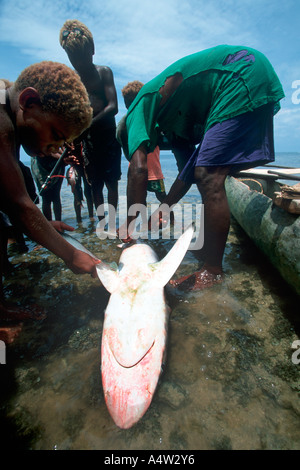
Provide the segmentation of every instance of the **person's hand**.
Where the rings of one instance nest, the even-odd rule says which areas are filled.
[[[70,144],[66,143],[66,148],[68,152],[65,158],[64,156],[64,161],[65,165],[68,165],[77,166],[81,164],[81,144],[76,144],[72,143]]]
[[[148,229],[152,231],[153,232],[155,232],[167,226],[170,218],[170,211],[168,210],[162,210],[162,206],[160,206],[150,217],[148,221]]]
[[[51,225],[59,232],[63,232],[64,230],[69,231],[74,231],[75,229],[75,228],[69,225],[68,225],[61,221],[50,221]]]
[[[78,166],[81,164],[81,163],[77,156],[76,156],[72,154],[67,156],[63,159],[65,164],[65,165]]]
[[[71,269],[73,273],[78,274],[90,274],[93,278],[97,277],[96,265],[102,262],[94,258],[87,254],[82,251],[74,249],[73,259],[65,264]]]

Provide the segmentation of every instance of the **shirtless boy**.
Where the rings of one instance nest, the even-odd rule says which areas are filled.
[[[108,204],[113,206],[116,211],[118,200],[118,181],[121,175],[121,148],[116,139],[116,129],[115,116],[118,111],[117,97],[112,70],[107,66],[100,66],[93,64],[94,46],[93,36],[87,27],[78,20],[67,20],[61,29],[59,39],[61,45],[67,53],[69,60],[79,75],[88,92],[93,110],[93,119],[90,127],[86,133],[82,136],[83,150],[85,158],[85,167],[88,178],[91,184],[95,208],[104,203],[103,190],[105,184],[108,191]]]
[[[33,240],[47,248],[63,260],[72,271],[77,274],[89,273],[96,277],[95,259],[76,249],[64,240],[56,230],[73,229],[62,222],[49,223],[28,195],[20,168],[18,164],[20,146],[22,145],[27,154],[31,156],[43,156],[58,152],[65,142],[71,142],[83,132],[90,125],[92,117],[92,111],[87,93],[77,74],[65,65],[53,62],[43,62],[29,66],[23,71],[13,85],[9,87],[2,86],[0,92],[0,209],[9,216],[11,221]],[[0,297],[0,320],[19,320],[30,317],[29,311],[6,305],[3,293],[1,274]],[[0,338],[8,342],[12,340],[9,328],[0,328]]]

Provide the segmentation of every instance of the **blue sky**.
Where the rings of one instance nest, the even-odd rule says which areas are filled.
[[[93,34],[96,48],[94,59],[95,64],[110,66],[113,71],[119,100],[119,108],[118,121],[125,112],[121,89],[129,81],[136,79],[147,82],[171,63],[188,54],[220,44],[237,44],[256,48],[266,55],[275,69],[282,83],[286,97],[282,102],[282,109],[275,118],[275,147],[278,152],[300,152],[300,95],[300,55],[299,34],[300,0],[86,0],[0,0],[0,45],[1,55],[0,78],[7,78],[13,81],[26,66],[42,60],[52,60],[70,64],[65,53],[59,44],[58,37],[60,29],[66,19],[78,19],[86,24]]]

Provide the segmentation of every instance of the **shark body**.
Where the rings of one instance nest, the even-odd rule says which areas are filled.
[[[105,313],[102,338],[101,353],[101,361],[102,381],[106,405],[114,421],[120,428],[127,429],[134,425],[146,412],[152,400],[162,368],[166,347],[168,318],[170,310],[166,302],[164,288],[180,264],[189,246],[193,233],[193,227],[189,227],[178,240],[163,260],[159,261],[155,253],[148,244],[136,244],[125,249],[121,255],[117,271],[111,270],[105,266],[97,265],[97,273],[104,286],[111,294]]]
[[[145,414],[151,403],[161,372],[166,349],[168,319],[170,311],[166,301],[164,288],[179,266],[187,251],[194,233],[192,224],[187,229],[176,242],[167,255],[160,262],[152,248],[148,244],[140,243],[134,244],[123,250],[118,265],[101,262],[96,266],[98,276],[101,282],[111,295],[105,312],[101,348],[101,369],[103,390],[106,404],[110,414],[116,425],[123,429],[131,428]],[[64,238],[78,249],[95,256],[86,249],[75,239],[69,235],[63,234]]]

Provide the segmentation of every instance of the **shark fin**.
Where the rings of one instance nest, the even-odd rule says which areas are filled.
[[[119,285],[119,282],[118,267],[116,263],[110,263],[100,262],[100,263],[96,265],[97,274],[101,282],[105,288],[109,293],[111,293],[115,291]]]
[[[155,282],[157,282],[161,285],[165,286],[174,274],[182,261],[187,251],[194,234],[194,227],[192,223],[179,238],[176,242],[172,248],[168,253],[162,260],[152,264],[151,263],[151,267],[155,273],[154,276]]]
[[[96,265],[97,274],[101,282],[108,292],[112,293],[119,285],[118,266],[115,262],[109,264],[101,261],[100,263]],[[77,249],[84,252],[88,254],[94,258],[99,259],[94,255],[81,244],[77,239],[66,233],[61,233],[62,237],[69,243]]]

